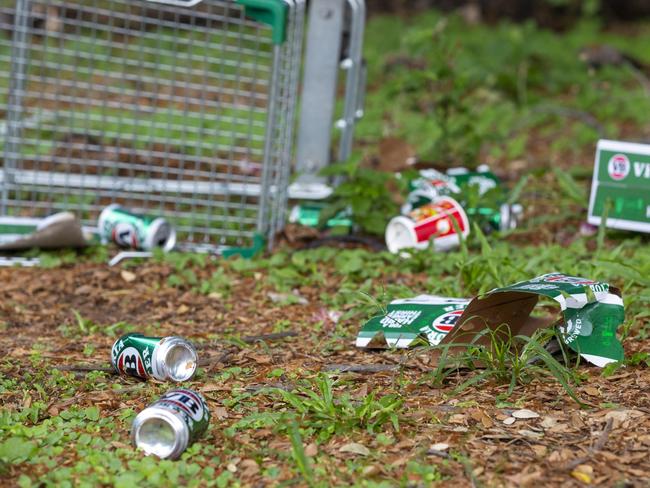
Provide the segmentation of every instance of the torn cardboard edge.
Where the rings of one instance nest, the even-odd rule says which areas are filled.
[[[358,335],[356,343],[357,347],[374,348],[386,347],[405,348],[422,343],[434,346],[448,346],[452,350],[464,349],[468,343],[487,346],[490,342],[489,334],[481,333],[488,329],[499,335],[522,335],[530,337],[537,330],[559,324],[560,336],[568,347],[596,366],[603,367],[610,363],[624,360],[623,348],[616,336],[616,330],[624,319],[624,310],[620,290],[603,283],[559,273],[549,273],[539,277],[494,290],[470,300],[421,295],[412,299],[394,301],[389,304],[386,315],[373,318],[364,325]],[[561,317],[542,319],[530,316],[542,296],[550,298],[560,305]]]
[[[36,248],[49,250],[67,248],[81,248],[87,246],[87,240],[80,222],[72,212],[61,212],[42,219],[32,219],[16,217],[1,224],[8,231],[0,235],[0,251],[22,251]]]

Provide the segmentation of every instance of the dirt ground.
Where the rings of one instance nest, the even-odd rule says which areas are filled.
[[[370,391],[399,392],[405,397],[405,409],[400,418],[400,428],[389,440],[357,431],[354,436],[338,435],[319,445],[306,441],[305,452],[326,471],[330,484],[341,485],[398,479],[426,485],[427,478],[412,466],[434,466],[447,486],[650,486],[650,370],[627,366],[606,378],[597,367],[580,366],[584,377],[577,391],[587,406],[582,408],[567,396],[559,384],[549,379],[517,388],[505,407],[494,400],[506,387],[487,384],[450,394],[456,382],[439,388],[424,380],[429,367],[427,354],[412,352],[363,352],[352,345],[359,325],[356,320],[340,324],[346,334],[333,339],[334,324],[319,296],[338,292],[338,282],[329,269],[324,269],[323,287],[299,289],[308,304],[276,305],[269,298],[265,272],[233,280],[230,297],[206,296],[165,285],[172,271],[167,264],[150,263],[129,269],[89,263],[50,269],[0,269],[0,346],[4,352],[4,377],[19,379],[35,368],[33,347],[39,345],[39,359],[52,367],[91,365],[106,368],[113,339],[101,332],[107,325],[125,321],[157,335],[183,335],[198,343],[205,373],[190,385],[206,395],[213,415],[212,426],[203,443],[228,463],[228,468],[245,487],[288,482],[297,475],[278,454],[290,450],[289,439],[265,428],[240,431],[233,439],[222,432],[251,411],[276,408],[269,396],[253,394],[265,386],[291,388],[294,375],[308,377],[339,364],[387,364],[386,371],[370,373],[340,372],[341,387],[355,398],[364,398]],[[115,415],[123,408],[141,409],[147,402],[135,380],[113,376],[107,382],[123,385],[120,390],[80,391],[67,399],[53,391],[44,416],[54,416],[71,405],[98,405],[103,415]],[[75,324],[73,309],[93,325],[83,337],[65,338],[61,324]],[[10,466],[4,482],[12,485],[21,473],[37,474],[48,468],[23,464]],[[7,408],[28,404],[36,393],[4,392],[1,402]],[[227,342],[224,337],[269,335],[281,331],[286,334],[247,344]],[[257,463],[278,464],[281,473],[275,481],[267,480]],[[626,355],[650,348],[650,340],[625,341]],[[118,423],[119,442],[113,448],[126,447],[130,424]],[[226,401],[242,392],[251,393],[243,410]],[[534,418],[510,420],[512,412],[524,408],[537,414]],[[250,369],[236,377],[218,376],[221,371],[237,366]],[[356,453],[343,449],[351,440],[368,448]],[[75,462],[74,449],[59,458],[63,465]],[[250,462],[263,447],[265,454],[259,462]],[[406,282],[417,283],[419,276],[404,276]],[[200,272],[207,273],[219,266],[217,261]],[[87,373],[72,371],[80,379]],[[282,375],[269,374],[281,367]]]

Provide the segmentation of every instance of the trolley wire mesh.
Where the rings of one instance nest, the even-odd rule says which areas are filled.
[[[0,216],[42,217],[60,210],[75,210],[86,225],[93,225],[101,209],[114,202],[137,211],[164,216],[174,224],[182,241],[189,247],[243,245],[256,232],[271,236],[281,227],[285,211],[304,20],[304,0],[290,0],[286,42],[274,45],[269,27],[246,18],[244,8],[231,1],[206,0],[191,8],[158,4],[139,0],[73,0],[59,1],[1,0],[0,9],[0,111],[5,119],[0,125],[0,143],[4,157],[0,167]]]

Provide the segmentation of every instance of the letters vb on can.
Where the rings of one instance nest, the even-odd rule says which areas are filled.
[[[593,225],[600,225],[607,206],[606,226],[611,228],[644,232],[650,232],[650,145],[607,140],[599,140],[597,147],[589,207],[588,222]]]

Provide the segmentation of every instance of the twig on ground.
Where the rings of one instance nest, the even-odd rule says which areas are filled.
[[[62,371],[85,372],[93,372],[97,371],[109,373],[117,374],[114,368],[110,366],[105,366],[82,364],[73,364],[71,365],[66,365],[54,366],[54,370],[55,369]]]
[[[209,356],[205,358],[199,359],[198,364],[200,366],[205,366],[217,363],[225,363],[228,358],[232,355],[232,351],[228,351],[220,355]]]
[[[446,459],[450,459],[451,456],[447,453],[443,451],[431,449],[428,449],[426,453],[428,455],[432,455]]]
[[[388,372],[397,371],[401,368],[397,365],[389,364],[331,364],[323,366],[322,371],[354,372],[355,373],[371,373]]]
[[[245,391],[255,393],[266,390],[271,389],[278,389],[286,391],[292,391],[294,388],[294,386],[289,384],[289,385],[282,383],[277,383],[263,384],[246,386]]]
[[[240,339],[241,341],[249,344],[257,342],[271,341],[283,339],[289,337],[294,337],[300,335],[294,331],[285,331],[283,332],[273,333],[254,336],[246,336]]]
[[[572,470],[579,465],[584,463],[588,461],[594,454],[603,449],[608,440],[608,439],[613,427],[613,418],[609,418],[604,428],[593,447],[589,448],[586,455],[578,458],[572,461],[565,466],[565,470]]]
[[[605,445],[608,439],[613,427],[613,418],[610,417],[607,421],[606,425],[593,448],[594,452],[600,451]]]
[[[145,385],[144,381],[123,388],[110,390],[106,390],[114,394],[121,394],[130,392],[139,389]]]
[[[260,342],[273,341],[282,339],[290,337],[294,337],[300,335],[294,331],[286,331],[284,332],[272,333],[253,336],[246,336],[239,339],[242,342],[249,344]],[[222,345],[226,341],[221,340],[200,344],[196,344],[195,346],[197,350],[206,349],[218,345]]]

